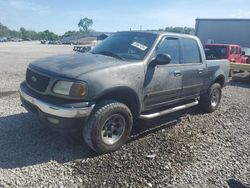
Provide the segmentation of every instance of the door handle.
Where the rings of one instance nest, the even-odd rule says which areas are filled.
[[[203,69],[198,69],[198,73],[201,74],[203,73]]]
[[[181,72],[179,71],[174,71],[174,76],[177,77],[181,76]]]

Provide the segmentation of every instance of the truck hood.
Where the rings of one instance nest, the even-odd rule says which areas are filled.
[[[127,62],[111,57],[107,56],[88,53],[83,53],[81,54],[74,54],[66,55],[54,56],[42,59],[37,60],[31,63],[30,63],[29,67],[36,70],[53,75],[61,76],[71,78],[77,78],[81,75],[88,72],[97,70],[109,67],[118,66],[123,64]]]

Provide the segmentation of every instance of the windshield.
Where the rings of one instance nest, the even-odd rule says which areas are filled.
[[[206,58],[207,60],[218,59],[227,59],[228,49],[226,46],[205,46],[205,47],[204,51],[205,49]]]
[[[106,39],[101,43],[89,52],[95,54],[99,54],[109,56],[116,58],[128,60],[143,60],[146,55],[151,48],[153,44],[156,39],[157,35],[152,33],[130,32],[119,32],[112,35]]]

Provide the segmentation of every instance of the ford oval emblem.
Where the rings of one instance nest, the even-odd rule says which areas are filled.
[[[37,78],[34,76],[32,76],[31,79],[33,82],[37,82]]]

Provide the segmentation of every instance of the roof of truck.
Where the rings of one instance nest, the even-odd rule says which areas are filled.
[[[118,33],[126,32],[130,32],[145,33],[149,33],[159,35],[173,35],[181,37],[197,38],[196,36],[188,34],[183,34],[171,32],[157,31],[149,31],[151,30],[147,31],[148,30],[144,31],[138,30],[135,30],[131,31],[118,31]]]

